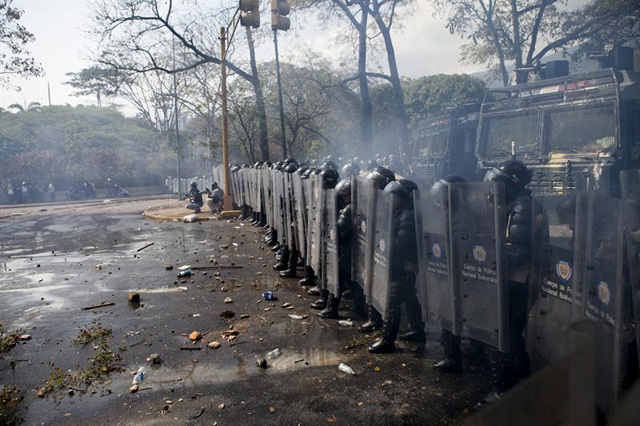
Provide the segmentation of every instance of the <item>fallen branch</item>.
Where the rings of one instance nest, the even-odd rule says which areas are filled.
[[[94,305],[86,307],[81,308],[81,310],[90,310],[105,307],[112,306],[116,304],[114,302],[110,302],[108,303],[103,303],[98,305]]]
[[[218,265],[214,266],[197,266],[191,267],[192,270],[196,270],[215,269],[236,269],[243,268],[243,266],[239,265]]]
[[[188,351],[196,350],[200,350],[203,348],[199,347],[180,347],[180,350],[190,350]]]
[[[135,251],[138,252],[139,252],[149,247],[154,245],[156,243],[152,242],[137,250]]]

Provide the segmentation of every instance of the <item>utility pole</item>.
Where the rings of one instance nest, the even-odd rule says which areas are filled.
[[[279,105],[280,117],[281,137],[283,157],[284,158],[288,157],[287,153],[286,134],[283,100],[278,48],[277,35],[277,30],[287,31],[290,27],[290,20],[286,17],[290,12],[290,6],[286,0],[271,0],[271,21],[273,33],[273,38],[275,49],[275,58]]]
[[[51,95],[50,84],[48,81],[47,85],[48,93],[48,102],[50,108],[52,106],[51,99]]]
[[[176,148],[177,160],[176,164],[177,168],[177,176],[176,176],[178,187],[178,199],[182,200],[183,196],[181,183],[181,171],[180,160],[181,152],[179,138],[179,123],[178,125],[179,117],[178,109],[177,88],[177,77],[175,71],[173,74],[173,89],[174,105],[175,127]],[[176,70],[175,59],[175,37],[172,41],[172,47],[173,69]]]
[[[286,134],[284,112],[282,90],[280,69],[279,60],[279,55],[277,37],[277,29],[273,29],[273,37],[275,49],[275,56],[276,72],[278,92],[279,108],[280,121],[281,135],[281,141],[282,145],[283,159],[288,157],[287,153]]]

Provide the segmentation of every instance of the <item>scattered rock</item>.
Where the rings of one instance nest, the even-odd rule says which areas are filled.
[[[201,333],[197,331],[193,331],[189,336],[189,339],[193,341],[197,341],[201,339],[202,338],[202,334]]]
[[[213,349],[218,349],[222,346],[221,345],[218,341],[213,341],[209,343],[208,344],[208,348]]]
[[[291,306],[291,303],[289,302],[287,302],[283,304],[282,307],[283,308],[287,308]]]
[[[173,270],[173,265],[166,265],[165,268],[167,270]]]
[[[129,390],[132,394],[133,393],[137,392],[139,389],[138,385],[136,384],[135,384],[131,386],[130,385]]]
[[[233,302],[232,298],[228,297],[224,299],[224,303],[227,304],[233,303]]]
[[[225,408],[225,404],[223,403],[221,403],[218,407],[219,410],[221,410]]]
[[[235,312],[229,310],[225,310],[220,313],[220,317],[225,318],[232,318],[235,316]]]
[[[266,359],[262,358],[256,361],[257,366],[262,369],[266,369],[268,367],[268,363]]]
[[[37,397],[38,397],[42,398],[46,396],[46,389],[44,388],[39,388],[36,393]]]
[[[248,314],[243,314],[239,317],[242,319],[246,319],[250,317],[250,315]]]
[[[269,413],[275,413],[276,410],[275,407],[271,406],[269,408]]]
[[[31,340],[31,336],[28,334],[21,334],[18,336],[18,340],[22,341],[26,341]]]
[[[136,292],[129,292],[128,295],[128,301],[134,303],[140,303],[140,294]]]
[[[161,358],[159,354],[155,353],[153,354],[151,354],[146,360],[151,363],[154,364],[160,364],[161,362]]]

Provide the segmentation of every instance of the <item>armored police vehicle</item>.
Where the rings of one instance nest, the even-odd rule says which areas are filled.
[[[468,105],[458,108],[446,115],[425,120],[418,125],[417,138],[414,148],[412,170],[412,178],[431,184],[449,174],[458,174],[471,181],[475,179],[477,160],[475,156],[476,128],[477,130],[479,105]]]
[[[525,163],[534,172],[529,188],[536,194],[563,194],[575,190],[602,193],[613,196],[620,196],[620,171],[640,167],[640,73],[633,71],[633,56],[631,51],[631,61],[623,61],[619,67],[603,69],[587,73],[568,75],[551,71],[547,63],[547,78],[539,81],[488,90],[482,103],[479,120],[477,150],[480,174],[505,160],[513,157]],[[568,63],[565,67],[554,66],[553,70],[563,69],[568,73]]]

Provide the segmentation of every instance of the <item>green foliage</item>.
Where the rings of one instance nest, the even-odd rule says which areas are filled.
[[[111,336],[112,332],[111,328],[106,328],[101,325],[96,319],[91,326],[85,327],[80,328],[78,337],[74,340],[74,344],[79,345],[85,345],[93,341],[98,340],[105,344],[107,338]]]
[[[0,353],[8,352],[12,348],[16,345],[18,341],[18,337],[22,331],[18,330],[11,332],[5,332],[5,331],[2,325],[0,325]]]
[[[18,405],[22,402],[23,398],[18,388],[14,386],[4,385],[0,393],[0,424],[7,426],[22,425],[23,420],[18,411]]]
[[[27,77],[38,76],[42,74],[42,68],[31,56],[25,46],[35,40],[35,36],[31,33],[19,22],[24,12],[18,8],[12,7],[13,0],[0,0],[0,85],[9,85],[11,76]]]
[[[127,118],[114,109],[79,106],[54,106],[32,108],[14,113],[0,112],[0,180],[7,179],[17,181],[42,182],[55,181],[59,189],[80,180],[91,180],[101,184],[108,176],[124,185],[139,184],[144,180],[148,181],[163,175],[173,166],[172,154],[166,150],[166,143],[161,141],[154,130],[149,129],[140,120]]]

